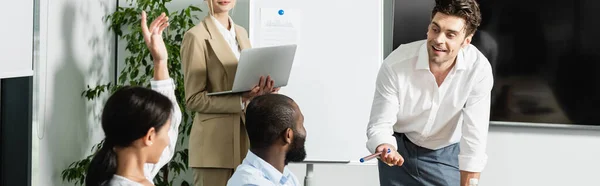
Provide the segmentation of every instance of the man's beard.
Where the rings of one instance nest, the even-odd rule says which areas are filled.
[[[307,136],[301,136],[301,134],[294,131],[294,138],[289,151],[286,153],[285,164],[286,165],[290,162],[300,162],[304,160],[306,156],[305,143],[305,137]]]

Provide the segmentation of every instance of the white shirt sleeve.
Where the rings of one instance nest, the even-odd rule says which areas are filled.
[[[367,129],[367,148],[371,153],[375,153],[377,147],[380,145],[385,143],[390,145],[397,149],[396,138],[393,136],[394,132],[393,127],[397,121],[397,117],[399,109],[398,94],[398,82],[396,73],[390,68],[388,64],[384,62],[379,71],[376,82],[376,88],[369,121]]]
[[[170,141],[168,145],[163,152],[157,164],[152,164],[146,163],[144,169],[144,173],[146,177],[149,181],[153,182],[153,179],[164,165],[165,165],[171,160],[175,153],[176,149],[175,149],[178,137],[179,127],[181,123],[182,119],[182,114],[175,95],[175,85],[173,79],[166,79],[168,80],[151,81],[151,85],[152,89],[168,97],[171,101],[173,105],[173,112],[171,118],[171,124],[168,133]]]
[[[465,106],[462,110],[463,117],[462,132],[462,137],[460,141],[459,166],[460,170],[472,172],[481,172],[485,166],[487,162],[486,148],[490,114],[491,98],[491,90],[493,86],[493,76],[491,68],[488,64],[477,80],[466,102]],[[483,63],[488,61],[479,61]]]

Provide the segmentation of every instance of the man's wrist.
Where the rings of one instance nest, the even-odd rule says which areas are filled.
[[[473,172],[465,171],[461,170],[460,172],[461,178],[460,185],[463,186],[470,186],[469,183],[471,179],[476,179],[478,183],[478,181],[480,177],[480,173],[478,172]]]
[[[389,135],[377,134],[379,135],[374,135],[369,137],[367,141],[367,146],[368,150],[372,153],[376,153],[377,152],[377,148],[381,145],[386,144],[388,145],[395,150],[398,149],[398,148],[395,142],[396,142],[396,140],[395,136]]]
[[[389,148],[393,150],[394,151],[398,150],[396,149],[395,148],[393,145],[387,143],[383,143],[377,146],[377,148],[378,148],[382,146],[387,146],[387,148]]]

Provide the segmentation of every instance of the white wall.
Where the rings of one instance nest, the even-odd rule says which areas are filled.
[[[600,130],[593,131],[550,128],[539,128],[517,127],[497,126],[491,125],[487,152],[489,157],[488,164],[481,176],[480,186],[528,186],[532,185],[541,186],[590,185],[600,185],[600,177],[598,177],[598,167],[600,167]],[[339,165],[316,165],[314,169],[316,185],[370,186],[379,184],[377,166]],[[295,164],[290,166],[293,172],[303,181],[305,173],[305,165]]]
[[[40,39],[40,61],[35,64],[34,120],[32,148],[32,185],[70,185],[62,182],[60,174],[71,162],[81,159],[90,154],[91,147],[98,142],[103,136],[99,121],[95,118],[100,110],[100,105],[85,100],[81,95],[86,86],[109,82],[113,78],[111,74],[114,61],[114,36],[110,34],[102,19],[104,15],[114,10],[116,0],[52,0],[41,2]]]
[[[0,17],[6,18],[3,22],[4,28],[10,27],[12,29],[0,29],[0,40],[3,42],[0,45],[0,56],[2,56],[2,60],[0,60],[0,78],[7,78],[28,76],[32,76],[32,61],[33,27],[34,5],[33,0],[24,0],[20,1],[4,1],[0,2],[0,7],[11,7],[9,8],[4,8],[0,13]]]
[[[600,130],[577,130],[542,128],[497,127],[491,127],[491,133],[488,145],[489,162],[487,168],[483,174],[481,182],[482,186],[533,185],[555,186],[572,185],[600,185],[600,179],[598,175],[600,164]]]

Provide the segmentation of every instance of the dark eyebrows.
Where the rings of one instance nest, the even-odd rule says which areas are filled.
[[[446,30],[452,34],[454,34],[458,35],[459,31],[448,29]],[[434,21],[432,21],[432,24],[439,28],[441,28],[438,23],[437,23]]]
[[[449,33],[452,34],[458,35],[459,33],[459,32],[452,30],[448,30]]]

